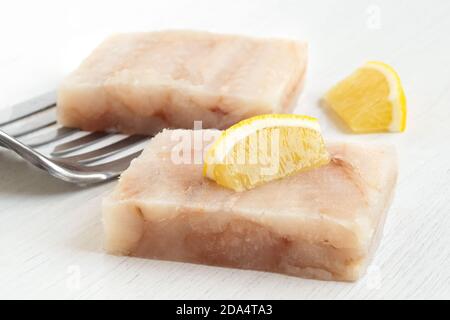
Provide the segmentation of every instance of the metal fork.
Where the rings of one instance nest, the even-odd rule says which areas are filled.
[[[94,132],[85,132],[77,129],[67,128],[58,125],[56,121],[56,93],[52,92],[14,106],[9,109],[0,109],[0,145],[13,151],[33,165],[64,181],[81,185],[85,185],[102,182],[115,178],[127,168],[132,160],[139,155],[148,136],[133,135],[129,136],[118,134]]]

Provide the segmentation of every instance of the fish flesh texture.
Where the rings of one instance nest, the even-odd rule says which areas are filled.
[[[327,165],[262,185],[254,189],[236,193],[202,176],[202,156],[209,143],[198,143],[194,135],[203,134],[203,141],[209,140],[213,141],[217,130],[174,130],[165,130],[152,139],[141,154],[122,175],[114,191],[104,199],[102,204],[106,251],[113,254],[133,256],[275,272],[302,277],[326,280],[355,281],[363,274],[379,242],[387,212],[394,192],[397,175],[397,161],[394,148],[387,146],[370,146],[351,143],[334,143],[327,145],[332,160]],[[187,147],[180,148],[179,136],[189,136]],[[183,162],[177,157],[178,153],[183,155]]]
[[[162,31],[164,32],[120,34],[109,37],[70,75],[63,81],[58,94],[58,120],[62,125],[92,131],[114,130],[128,133],[151,134],[164,127],[183,128],[193,128],[193,120],[203,121],[203,127],[223,129],[241,120],[258,114],[290,112],[302,87],[307,61],[306,43],[280,39],[258,39],[240,36],[224,35],[190,31]]]
[[[118,34],[109,37],[72,73],[62,83],[58,92],[58,120],[61,125],[92,131],[118,131],[126,133],[149,134],[157,132],[162,128],[193,128],[193,121],[202,121],[203,127],[223,129],[243,119],[259,114],[291,112],[303,85],[307,61],[307,43],[283,39],[264,39],[190,31],[162,31],[158,32]]]

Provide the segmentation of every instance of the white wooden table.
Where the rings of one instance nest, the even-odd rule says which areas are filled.
[[[394,203],[389,213],[383,240],[367,276],[355,284],[313,281],[273,274],[104,255],[102,248],[102,230],[99,206],[101,197],[112,189],[114,182],[88,189],[83,189],[60,182],[29,166],[9,152],[0,149],[0,298],[250,298],[450,298],[450,19],[450,1],[360,1],[286,1],[127,1],[125,5],[109,1],[105,4],[77,0],[70,4],[61,1],[4,2],[0,6],[0,106],[6,106],[57,87],[60,80],[107,34],[118,31],[185,28],[269,36],[283,36],[306,39],[310,42],[310,66],[307,86],[296,112],[319,117],[327,139],[391,142],[397,146],[400,158],[400,177]],[[373,59],[389,62],[397,69],[405,86],[409,107],[407,131],[403,134],[353,135],[346,132],[335,118],[320,107],[318,101],[327,88],[364,62]]]

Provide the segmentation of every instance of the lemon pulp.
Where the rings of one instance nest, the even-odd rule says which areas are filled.
[[[271,114],[254,117],[243,121],[225,130],[222,134],[210,148],[207,152],[204,165],[204,175],[225,187],[238,191],[247,190],[267,182],[285,177],[303,170],[310,169],[328,163],[329,157],[320,131],[320,127],[316,119],[307,116],[295,115],[279,115]]]
[[[406,100],[403,88],[399,77],[393,68],[383,62],[369,62],[333,87],[326,95],[324,99],[326,104],[338,114],[350,128],[352,131],[360,133],[381,132],[389,131],[392,132],[401,132],[405,130],[406,126]]]

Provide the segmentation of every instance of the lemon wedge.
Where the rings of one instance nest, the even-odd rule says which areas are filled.
[[[324,98],[325,104],[335,111],[353,131],[359,133],[382,132],[401,132],[405,130],[407,109],[404,91],[399,77],[395,70],[390,66],[382,62],[373,61],[367,63],[345,79],[340,82],[331,89]]]
[[[270,114],[257,116],[244,120],[225,130],[206,152],[203,171],[203,175],[215,181],[220,185],[238,191],[243,191],[273,180],[282,178],[298,172],[320,166],[329,162],[329,155],[325,146],[317,119],[306,116],[289,114],[283,115]]]

